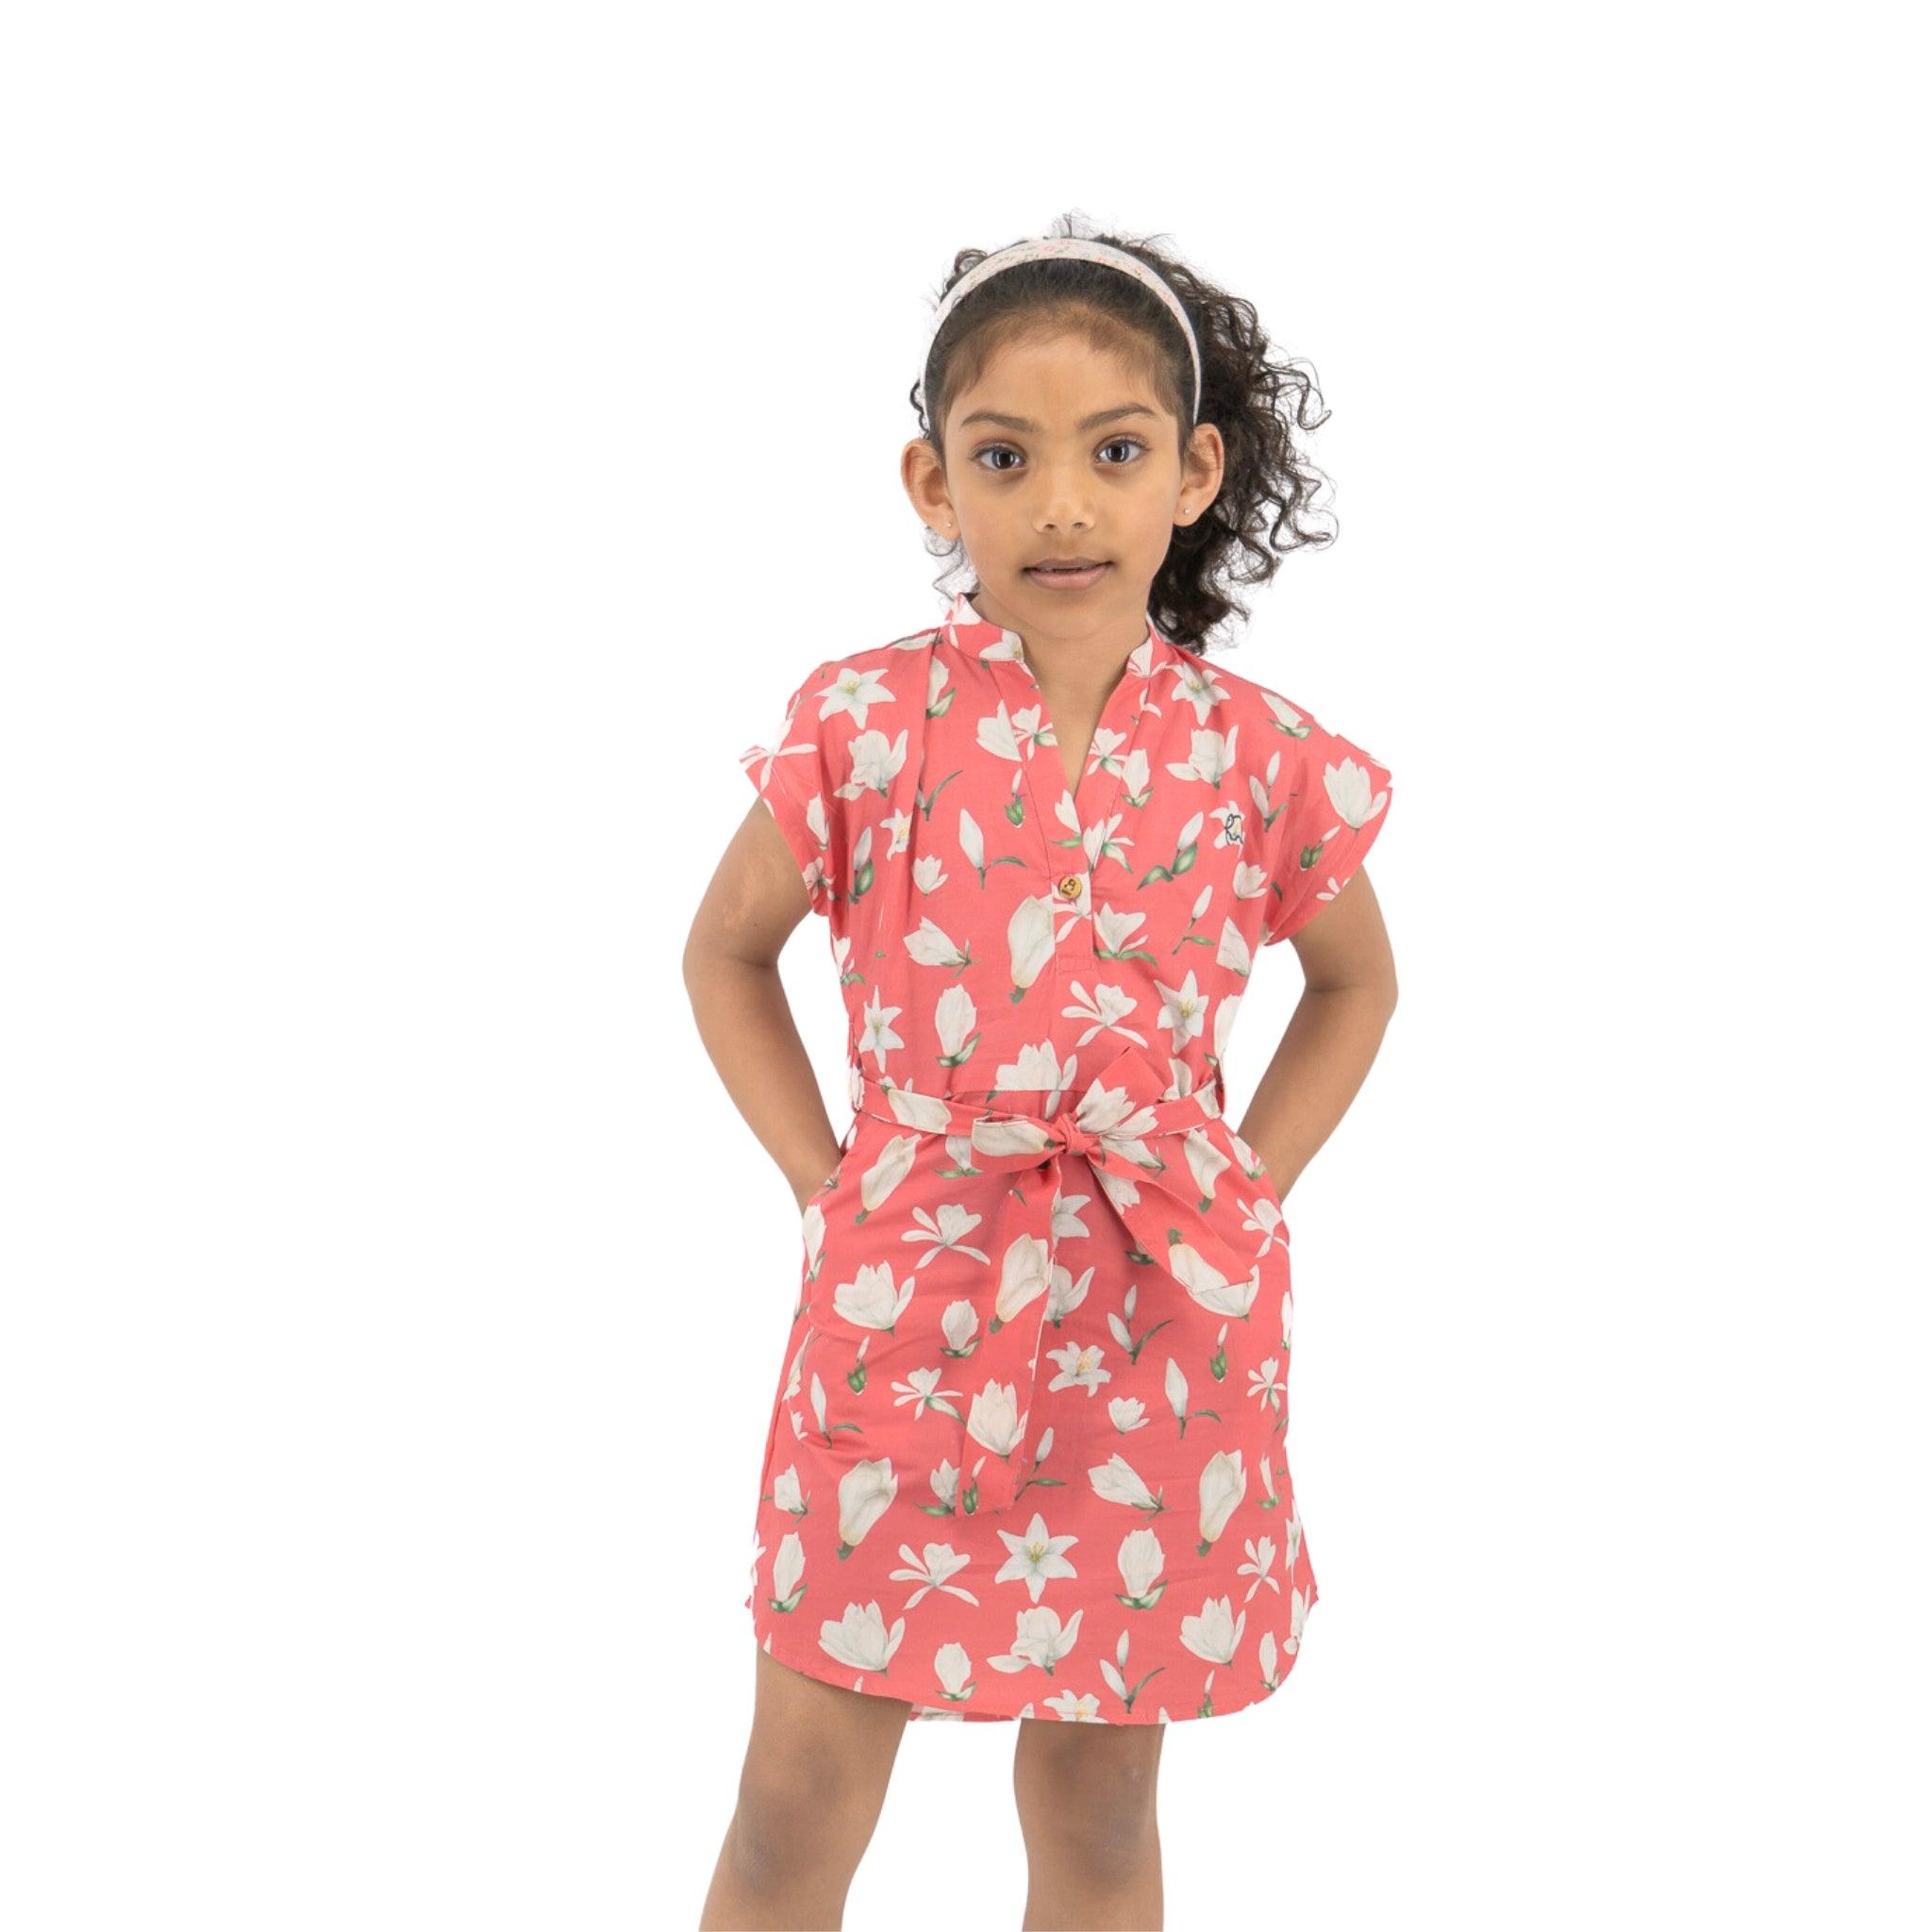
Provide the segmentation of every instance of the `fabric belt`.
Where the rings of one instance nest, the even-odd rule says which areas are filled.
[[[1104,1200],[1134,1239],[1130,1261],[1156,1264],[1208,1311],[1243,1319],[1259,1285],[1257,1259],[1236,1253],[1211,1220],[1217,1175],[1231,1163],[1202,1127],[1221,1115],[1218,1082],[1184,1098],[1164,1098],[1168,1074],[1143,1051],[1128,1044],[1083,1091],[1076,1105],[1050,1116],[992,1109],[990,1101],[1029,1090],[993,1090],[987,1104],[908,1092],[863,1077],[858,1110],[903,1129],[955,1139],[955,1165],[962,1171],[1011,1173],[991,1232],[974,1229],[972,1243],[989,1255],[985,1274],[951,1299],[969,1301],[978,1320],[972,1332],[948,1309],[941,1386],[959,1384],[959,1406],[940,1398],[928,1404],[958,1430],[958,1507],[979,1515],[1004,1510],[1025,1486],[1041,1455],[1038,1378],[1051,1314],[1076,1283],[1071,1276],[1055,1291],[1061,1224],[1073,1232]],[[1070,1180],[1062,1166],[1074,1155],[1086,1160],[1098,1186],[1099,1199],[1077,1210],[1061,1201]],[[1114,1327],[1123,1353],[1172,1316],[1131,1304]],[[1107,1365],[1108,1350],[1090,1346],[1083,1361],[1070,1341],[1059,1363],[1062,1374]],[[1039,1475],[1040,1485],[1086,1479],[1084,1471]],[[1085,1399],[1107,1402],[1108,1383],[1099,1380]],[[1222,1217],[1235,1210],[1224,1196]]]

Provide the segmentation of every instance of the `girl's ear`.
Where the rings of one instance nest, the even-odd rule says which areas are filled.
[[[1191,525],[1206,512],[1218,495],[1225,474],[1225,445],[1218,428],[1212,423],[1198,423],[1191,433],[1183,467],[1185,479],[1174,520],[1177,525]]]

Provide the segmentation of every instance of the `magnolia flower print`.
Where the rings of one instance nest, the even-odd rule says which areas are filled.
[[[774,1296],[774,1400],[758,1491],[748,1605],[759,1645],[785,1664],[840,1687],[898,1699],[912,1717],[1152,1724],[1215,1714],[1267,1696],[1289,1676],[1316,1589],[1287,1452],[1294,1287],[1285,1206],[1227,1102],[1229,1045],[1263,943],[1299,933],[1358,869],[1388,817],[1388,770],[1285,698],[1150,629],[1113,682],[1075,761],[1021,641],[959,598],[942,625],[820,662],[793,687],[776,742],[741,755],[829,939],[853,1116],[831,1172],[799,1211],[794,1283]],[[735,1321],[750,1321],[756,1283],[731,1297]]]
[[[853,800],[871,791],[884,797],[906,760],[908,733],[903,729],[895,741],[889,741],[881,731],[870,730],[854,737],[849,745],[850,778],[837,789],[837,797]]]
[[[1014,909],[1008,926],[1008,942],[1010,963],[1011,999],[1017,1003],[1032,985],[1053,954],[1055,943],[1055,906],[1052,894],[1023,897]]]
[[[871,706],[893,702],[892,694],[880,672],[847,665],[841,668],[831,682],[820,691],[821,703],[819,714],[822,721],[840,713],[850,716],[859,728],[865,727]]]
[[[1342,823],[1352,830],[1357,831],[1387,806],[1388,793],[1375,791],[1371,770],[1352,758],[1344,758],[1340,765],[1325,765],[1324,772],[1324,784],[1329,799]]]
[[[1218,788],[1234,766],[1236,731],[1231,729],[1225,736],[1216,730],[1203,729],[1192,731],[1191,755],[1185,762],[1171,762],[1167,769],[1178,778],[1200,780]]]

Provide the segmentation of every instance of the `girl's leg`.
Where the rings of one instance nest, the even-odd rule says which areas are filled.
[[[1157,1778],[1164,1724],[1115,1725],[1022,1718],[1014,1762],[1014,1789],[1030,1873],[1024,1925],[1027,1932],[1045,1932],[1045,1928],[1131,1928],[1131,1932],[1157,1932],[1162,1924],[1162,1884],[1157,1820]]]
[[[746,1928],[797,1928],[797,1932],[835,1932],[841,1923],[846,1891],[877,1820],[908,1717],[907,1702],[829,1685],[791,1670],[755,1646],[757,1674],[754,1722],[738,1788],[736,1811],[726,1831],[700,1923],[700,1932],[741,1932]]]

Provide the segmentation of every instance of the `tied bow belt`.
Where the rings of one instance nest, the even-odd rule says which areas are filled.
[[[1232,1249],[1213,1220],[1213,1173],[1227,1158],[1214,1148],[1205,1191],[1178,1139],[1220,1117],[1217,1086],[1176,1100],[1163,1097],[1166,1078],[1143,1054],[1129,1045],[1085,1089],[1076,1107],[1050,1117],[994,1110],[941,1096],[902,1093],[864,1077],[859,1110],[905,1130],[970,1140],[974,1170],[1012,1174],[990,1238],[975,1228],[972,1243],[988,1253],[990,1266],[977,1283],[946,1299],[970,1301],[979,1317],[972,1355],[942,1358],[941,1388],[958,1391],[934,1410],[958,1429],[959,1506],[975,1514],[994,1513],[1008,1507],[1030,1473],[1040,1431],[1039,1368],[1046,1339],[1058,1242],[1054,1208],[1063,1192],[1081,1193],[1077,1176],[1071,1190],[1061,1168],[1068,1156],[1083,1157],[1100,1179],[1095,1197],[1076,1211],[1084,1216],[1111,1208],[1136,1241],[1135,1260],[1158,1262],[1169,1275],[1211,1308],[1217,1289],[1252,1281],[1257,1261]],[[1138,1309],[1132,1324],[1137,1338],[1155,1325]],[[1100,1381],[1086,1400],[1106,1402],[1109,1385]],[[1222,1195],[1222,1215],[1239,1214],[1231,1198]],[[1060,1366],[1083,1366],[1070,1354]]]

